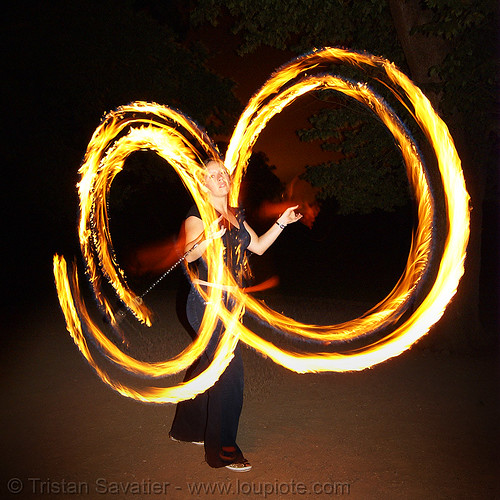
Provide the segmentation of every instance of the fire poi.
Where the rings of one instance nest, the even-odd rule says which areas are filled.
[[[269,120],[302,95],[321,89],[334,89],[362,103],[378,116],[392,134],[401,152],[416,203],[418,219],[403,275],[388,296],[360,317],[343,323],[327,326],[304,324],[276,312],[238,287],[224,264],[222,243],[218,240],[209,245],[206,254],[209,282],[221,285],[205,291],[197,285],[198,290],[208,304],[198,337],[178,355],[169,360],[151,363],[133,358],[110,341],[90,315],[81,296],[76,265],[69,273],[64,257],[55,254],[53,262],[57,291],[69,332],[82,353],[104,382],[123,395],[145,402],[172,403],[191,398],[213,386],[228,365],[237,342],[242,341],[280,365],[299,373],[314,372],[338,372],[362,370],[401,354],[427,333],[442,316],[447,305],[453,297],[464,271],[464,262],[469,234],[469,200],[459,158],[449,131],[420,89],[390,62],[380,57],[336,48],[324,48],[297,58],[277,70],[249,102],[236,125],[224,161],[233,178],[230,201],[236,205],[240,186],[253,146]],[[192,196],[207,227],[217,219],[216,211],[205,199],[201,184],[201,150],[214,159],[220,156],[214,144],[202,129],[179,111],[155,103],[135,102],[108,113],[92,136],[80,171],[81,179],[78,185],[80,201],[79,239],[87,273],[96,298],[112,325],[116,325],[118,320],[109,300],[102,291],[101,278],[107,279],[121,301],[141,323],[151,325],[152,315],[145,303],[128,285],[125,273],[116,260],[108,224],[107,196],[114,178],[121,170],[128,155],[140,149],[154,151],[173,167]],[[447,234],[436,272],[430,278],[427,273],[433,249],[435,205],[424,163],[416,144],[394,111],[366,84],[327,74],[311,75],[314,68],[323,63],[340,63],[354,66],[364,71],[375,68],[387,79],[389,88],[408,109],[430,144],[436,157],[445,201],[447,224]],[[126,386],[112,377],[99,364],[89,349],[86,336],[90,336],[107,358],[129,372],[153,379],[167,377],[188,368],[206,348],[215,323],[223,321],[225,332],[218,345],[215,360],[204,372],[188,382],[168,387],[151,386],[139,389]],[[320,345],[364,338],[365,344],[351,351],[310,353],[289,351],[261,338],[241,323],[241,317],[246,311],[264,323],[295,338],[305,338]],[[425,281],[427,294],[409,315],[409,303]],[[225,308],[221,299],[223,287],[236,305],[231,311]],[[372,334],[390,329],[380,338]]]

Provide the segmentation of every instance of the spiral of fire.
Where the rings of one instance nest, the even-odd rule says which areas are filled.
[[[135,359],[111,342],[91,318],[80,293],[76,266],[70,274],[63,256],[54,255],[54,274],[59,298],[69,332],[82,353],[104,382],[122,394],[142,401],[164,403],[189,399],[211,387],[229,364],[238,341],[242,341],[282,366],[297,372],[347,371],[362,370],[400,354],[425,335],[440,318],[456,291],[463,272],[469,233],[469,201],[459,157],[448,129],[419,88],[392,64],[383,58],[336,48],[325,48],[297,58],[275,72],[249,102],[236,126],[224,160],[233,177],[230,201],[236,205],[241,182],[254,144],[270,119],[305,93],[323,89],[338,91],[362,103],[374,113],[390,131],[401,152],[417,206],[418,222],[403,275],[387,297],[360,317],[338,325],[307,325],[278,313],[239,288],[224,263],[222,242],[216,240],[207,248],[208,280],[222,287],[210,287],[207,292],[197,288],[208,304],[197,339],[178,355],[167,361],[150,363]],[[117,322],[113,309],[102,291],[101,276],[106,277],[120,299],[141,322],[151,325],[151,312],[128,285],[126,277],[115,256],[108,224],[107,199],[114,177],[122,169],[127,156],[140,149],[153,150],[173,167],[197,204],[206,226],[217,218],[202,189],[203,169],[199,156],[220,157],[217,149],[203,130],[182,113],[158,104],[135,102],[109,113],[93,134],[80,170],[81,178],[78,186],[80,199],[79,239],[88,274],[96,298],[113,325]],[[352,65],[364,71],[375,68],[388,80],[388,86],[408,109],[434,151],[442,184],[447,218],[447,232],[437,271],[429,278],[428,271],[434,236],[435,204],[419,149],[397,115],[368,85],[328,74],[310,75],[312,70],[324,63],[339,63]],[[183,370],[199,357],[207,344],[218,320],[224,323],[225,332],[218,346],[214,361],[204,372],[188,382],[170,387],[131,388],[114,379],[99,364],[88,347],[85,335],[90,335],[110,360],[130,372],[153,378],[165,377]],[[323,344],[366,338],[366,344],[351,351],[310,353],[289,351],[261,338],[242,324],[241,317],[246,310],[261,321],[292,336]],[[425,281],[427,294],[408,315],[408,306]],[[230,311],[222,305],[222,288],[226,289],[235,307]],[[375,339],[372,333],[389,330]]]

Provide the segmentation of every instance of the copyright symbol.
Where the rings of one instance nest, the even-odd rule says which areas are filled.
[[[7,484],[7,488],[10,493],[16,494],[20,493],[23,489],[23,483],[21,479],[15,478],[11,478],[8,482]]]

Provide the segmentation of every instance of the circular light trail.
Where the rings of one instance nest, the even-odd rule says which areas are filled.
[[[374,112],[391,132],[401,152],[417,204],[418,220],[404,273],[388,297],[360,317],[338,325],[306,325],[278,313],[239,289],[224,263],[222,242],[216,241],[207,249],[208,281],[230,288],[229,294],[237,305],[231,312],[222,305],[222,288],[210,287],[208,292],[199,291],[211,306],[206,308],[198,338],[180,354],[165,362],[151,363],[135,360],[113,344],[92,320],[80,295],[76,270],[68,274],[64,257],[54,256],[54,271],[59,298],[70,333],[83,354],[104,382],[122,394],[142,401],[164,403],[191,398],[212,386],[231,361],[236,343],[240,340],[281,365],[298,372],[345,371],[362,370],[400,354],[428,332],[439,319],[455,293],[463,271],[469,232],[469,202],[459,158],[448,130],[422,92],[392,64],[383,58],[335,48],[325,48],[297,58],[276,71],[247,105],[235,129],[225,157],[226,165],[233,175],[231,202],[236,203],[242,178],[254,144],[270,119],[302,95],[319,89],[333,89],[361,102]],[[187,117],[167,107],[150,103],[136,102],[108,114],[92,137],[82,166],[79,187],[81,214],[79,228],[80,244],[95,295],[113,325],[117,323],[111,306],[101,290],[101,275],[105,276],[123,302],[141,322],[151,325],[151,313],[128,286],[125,275],[115,258],[108,223],[106,202],[111,184],[129,154],[140,149],[154,150],[174,168],[198,205],[203,222],[208,225],[216,219],[215,211],[206,200],[202,188],[203,169],[198,155],[218,157],[217,149],[203,131]],[[352,82],[327,74],[311,75],[312,70],[325,63],[351,64],[363,71],[375,69],[387,78],[390,88],[409,110],[434,150],[442,183],[448,225],[446,239],[436,274],[430,279],[427,274],[433,240],[434,204],[422,160],[416,146],[399,119],[386,103],[365,84]],[[153,378],[166,377],[187,368],[204,350],[218,319],[224,323],[225,331],[213,363],[194,380],[170,387],[131,388],[112,378],[96,361],[88,348],[84,334],[89,334],[110,360],[130,372]],[[351,351],[311,353],[289,351],[264,340],[243,325],[240,318],[246,310],[272,327],[296,338],[305,338],[323,345],[366,337],[366,345]],[[424,281],[429,291],[412,313],[402,320],[412,297],[420,290]],[[383,336],[374,340],[372,333],[387,331]]]

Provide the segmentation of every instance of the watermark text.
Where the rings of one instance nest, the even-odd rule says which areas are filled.
[[[136,495],[141,498],[150,495],[160,495],[167,497],[175,491],[184,491],[186,495],[195,496],[203,495],[217,497],[230,496],[256,498],[278,497],[283,498],[287,496],[294,497],[308,494],[321,495],[342,496],[350,494],[350,484],[346,482],[327,481],[323,482],[283,481],[279,480],[271,481],[247,481],[239,479],[234,480],[206,482],[204,481],[188,482],[183,485],[175,485],[168,481],[146,479],[139,481],[111,481],[105,478],[98,478],[94,481],[79,481],[63,479],[54,479],[35,477],[30,477],[25,479],[13,478],[7,481],[7,490],[12,494],[30,493],[41,496],[74,495],[81,497],[88,495],[111,495],[119,498],[129,495]]]

